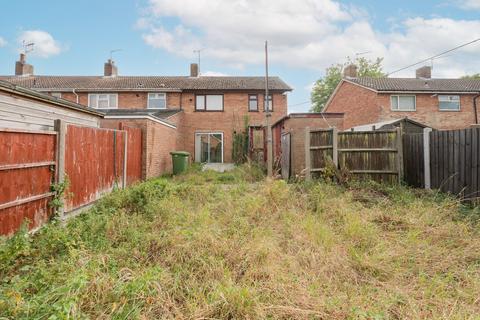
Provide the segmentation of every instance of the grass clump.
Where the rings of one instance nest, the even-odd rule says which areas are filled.
[[[0,244],[0,317],[15,319],[71,318],[130,319],[181,318],[252,319],[458,319],[473,318],[480,313],[478,294],[480,290],[480,236],[477,223],[465,217],[477,209],[467,209],[451,198],[398,186],[366,184],[341,187],[328,183],[287,183],[263,178],[261,169],[247,165],[228,173],[201,172],[197,167],[178,177],[154,179],[110,194],[87,213],[73,219],[64,227],[52,222],[33,236],[27,236],[25,230]]]

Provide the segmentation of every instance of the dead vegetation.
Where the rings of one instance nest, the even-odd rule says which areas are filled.
[[[104,199],[89,213],[71,220],[66,229],[52,223],[31,238],[22,233],[0,245],[0,316],[13,319],[48,318],[53,315],[59,318],[144,319],[394,319],[475,319],[480,313],[480,237],[477,225],[466,219],[467,210],[448,197],[440,199],[435,193],[417,193],[407,188],[372,185],[341,187],[326,183],[303,183],[287,184],[282,181],[263,180],[257,169],[243,167],[232,173],[222,174],[192,172],[178,178],[153,180],[113,194]]]

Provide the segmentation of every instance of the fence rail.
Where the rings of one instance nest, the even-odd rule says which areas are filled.
[[[401,134],[400,130],[390,130],[355,132],[338,132],[335,128],[329,129],[313,129],[307,128],[305,140],[306,166],[306,177],[311,179],[312,173],[319,172],[323,172],[330,161],[336,168],[348,170],[352,174],[362,179],[367,178],[373,179],[379,181],[397,182],[402,178],[403,170],[403,160],[402,143],[400,140]]]

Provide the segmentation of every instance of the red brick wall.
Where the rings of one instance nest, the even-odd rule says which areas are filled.
[[[222,132],[224,137],[224,162],[232,162],[232,139],[234,131],[243,131],[244,125],[244,117],[249,116],[249,125],[260,125],[264,124],[265,114],[263,111],[263,95],[259,94],[259,112],[248,112],[248,92],[242,93],[225,93],[224,98],[224,111],[220,112],[207,112],[195,111],[195,93],[183,93],[182,98],[183,115],[179,115],[180,120],[178,130],[179,134],[177,147],[191,153],[193,160],[195,151],[195,132]],[[287,114],[287,96],[276,92],[273,96],[273,110],[271,120],[271,124]]]
[[[378,122],[379,116],[381,110],[377,103],[377,96],[376,92],[364,88],[344,81],[340,86],[330,102],[330,103],[325,111],[330,113],[339,112],[344,113],[344,129],[363,124]]]
[[[380,108],[380,112],[378,116],[379,121],[407,117],[437,129],[460,129],[468,127],[475,122],[473,103],[473,99],[474,95],[460,95],[460,111],[440,111],[439,108],[438,96],[430,93],[428,94],[416,94],[416,111],[408,112],[392,111],[391,109],[390,94],[378,94],[377,103]]]
[[[305,167],[305,130],[308,126],[311,129],[318,129],[334,127],[340,130],[343,128],[343,116],[339,115],[325,115],[325,118],[320,117],[310,118],[289,118],[284,121],[282,127],[282,133],[291,132],[291,172],[293,176],[300,174]],[[278,145],[274,140],[274,145]]]
[[[407,117],[430,126],[437,129],[459,129],[468,127],[475,122],[473,103],[474,95],[460,95],[460,111],[440,111],[439,108],[438,96],[430,93],[416,93],[416,111],[406,112],[392,111],[391,108],[390,98],[391,94],[383,93],[377,93],[362,87],[347,82],[343,82],[332,99],[326,111],[329,112],[345,112],[344,130],[354,126]]]
[[[143,109],[147,108],[148,98],[148,92],[118,92],[118,108],[123,109]],[[167,108],[177,109],[180,108],[180,93],[176,92],[167,93]],[[82,92],[78,93],[77,92],[79,103],[88,106],[88,93]],[[76,95],[70,92],[62,92],[62,98],[75,102],[77,98]]]

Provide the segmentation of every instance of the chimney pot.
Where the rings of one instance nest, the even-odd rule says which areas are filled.
[[[429,66],[424,66],[416,70],[416,78],[419,79],[431,79],[431,67]]]
[[[15,75],[18,76],[24,76],[33,75],[34,69],[32,65],[26,63],[26,56],[24,53],[20,53],[19,61],[16,61],[15,68]]]
[[[350,64],[346,66],[343,71],[343,77],[346,78],[356,78],[357,76],[357,66],[354,64]]]
[[[191,63],[190,66],[190,77],[198,77],[199,75],[198,64],[196,63]]]
[[[107,77],[114,77],[118,75],[118,69],[117,67],[112,59],[108,59],[108,60],[104,65],[104,76]]]

